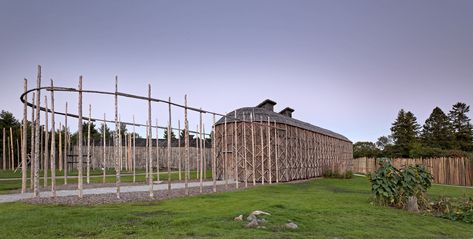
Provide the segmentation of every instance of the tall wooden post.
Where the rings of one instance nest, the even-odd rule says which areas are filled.
[[[212,151],[213,155],[212,160],[212,172],[213,188],[213,192],[216,192],[216,153],[216,136],[215,138],[216,133],[216,129],[215,125],[216,121],[215,116],[215,112],[213,115],[213,122],[212,129],[213,127],[212,142]]]
[[[83,198],[83,156],[82,145],[83,141],[82,122],[82,77],[81,75],[79,79],[78,106],[78,168],[77,166],[78,174],[78,194],[79,198]]]
[[[87,184],[90,184],[90,164],[91,150],[90,146],[91,147],[90,143],[91,143],[91,122],[91,104],[89,104],[89,114],[87,132],[88,130],[87,139],[87,157],[86,168],[87,166],[86,172]]]
[[[34,159],[35,163],[34,168],[34,180],[33,191],[34,197],[39,197],[39,166],[40,146],[39,142],[40,128],[40,92],[39,88],[41,87],[41,66],[38,66],[37,82],[36,99],[36,108],[35,135],[35,152]]]
[[[264,168],[264,137],[263,122],[261,117],[260,122],[260,126],[261,144],[261,184],[264,184],[265,175]]]
[[[149,168],[149,176],[148,180],[149,188],[149,195],[152,199],[154,197],[153,192],[153,179],[152,154],[152,131],[151,124],[152,126],[151,120],[152,116],[151,109],[152,111],[151,102],[151,86],[149,83],[148,88],[148,138],[149,143],[148,152],[148,156],[149,164],[148,162]]]
[[[248,186],[248,178],[247,161],[247,149],[246,132],[246,121],[245,114],[243,114],[243,123],[242,121],[243,127],[243,141],[244,159],[244,172],[245,170],[244,177],[244,183],[246,189]]]
[[[167,163],[168,181],[168,196],[172,195],[171,194],[171,173],[170,169],[171,151],[171,134],[172,136],[171,129],[172,129],[171,124],[172,126],[171,117],[171,97],[169,97],[168,106],[168,120],[167,139]]]
[[[115,133],[114,152],[115,165],[116,177],[116,195],[119,200],[120,198],[120,171],[118,155],[118,148],[117,148],[119,144],[117,135],[115,134],[117,133],[119,129],[118,120],[118,78],[116,75],[115,80]]]
[[[51,140],[51,161],[50,159],[51,165],[51,191],[53,195],[53,197],[56,197],[56,148],[55,137],[56,133],[55,126],[55,109],[54,90],[54,86],[52,78],[51,80],[51,112],[52,110],[51,117],[51,133],[52,131]]]
[[[157,175],[157,181],[160,181],[160,171],[159,154],[159,128],[158,119],[156,119],[156,159]]]
[[[15,168],[14,163],[14,143],[12,127],[10,127],[10,153],[11,151],[10,156],[10,165],[12,172]]]
[[[2,153],[3,159],[3,170],[6,170],[7,169],[6,162],[7,158],[6,160],[6,137],[5,128],[3,128],[3,149]]]
[[[65,116],[64,135],[64,153],[63,157],[64,177],[64,184],[67,185],[68,169],[68,163],[69,145],[68,125],[67,123],[68,113],[68,102],[66,102],[65,109]]]
[[[180,151],[181,142],[180,131],[181,133],[180,124],[180,120],[178,120],[178,173],[179,181],[183,180],[182,179],[181,174],[181,149]]]
[[[31,113],[31,124],[30,153],[30,189],[33,190],[34,180],[34,166],[35,160],[34,162],[35,148],[35,104],[35,92],[33,92],[32,97],[32,105],[33,105]],[[6,169],[5,166],[4,169]],[[5,159],[4,162],[5,164]]]
[[[233,151],[234,159],[234,172],[235,176],[234,177],[236,185],[235,183],[235,185],[238,190],[239,186],[239,182],[238,167],[238,137],[237,118],[237,112],[235,109],[234,114],[234,137],[234,153]]]
[[[189,174],[189,163],[190,159],[189,150],[189,127],[188,123],[187,106],[187,96],[186,94],[184,98],[185,104],[184,112],[185,122],[184,120],[185,128],[185,174],[185,194],[188,195],[189,195],[188,186]]]
[[[44,150],[44,167],[43,165],[44,171],[44,187],[46,188],[48,184],[48,172],[49,156],[50,158],[49,151],[48,143],[49,141],[49,133],[48,114],[48,108],[47,97],[45,94],[44,98],[45,104],[45,127]]]
[[[227,169],[228,163],[228,158],[227,156],[228,152],[227,135],[227,115],[225,112],[224,121],[224,147],[225,151],[224,160],[224,171],[223,175],[225,180],[225,190],[228,190],[228,167]]]
[[[21,152],[22,182],[21,193],[25,193],[26,189],[27,171],[26,165],[27,137],[27,102],[28,98],[27,94],[25,94],[25,99],[23,111],[23,116],[22,135]],[[24,79],[24,92],[26,93],[27,91],[27,79]]]
[[[278,130],[277,125],[275,120],[274,122],[274,128],[275,132],[274,136],[275,146],[275,160],[276,166],[275,164],[276,170],[276,183],[279,183],[279,163],[278,159],[279,155],[279,143]]]
[[[267,135],[268,149],[268,176],[269,184],[272,184],[272,163],[271,152],[271,132],[270,117],[268,117]]]
[[[133,176],[133,183],[137,182],[136,181],[136,152],[135,150],[136,142],[135,138],[136,139],[135,122],[135,117],[133,114],[133,139],[132,137],[133,142],[132,151],[132,158]]]
[[[254,119],[253,112],[250,116],[251,128],[252,146],[252,172],[253,186],[257,185],[256,184],[256,173],[255,156],[255,144],[256,144],[254,132],[254,126],[253,117]]]
[[[201,194],[203,190],[203,156],[202,139],[203,136],[202,131],[202,125],[203,127],[202,118],[202,113],[200,110],[200,125],[199,130],[200,138],[199,136],[200,146],[199,144],[200,152],[200,167],[199,165],[200,171],[200,187],[199,189]]]
[[[104,112],[103,125],[102,135],[103,137],[103,152],[102,167],[103,173],[102,182],[105,183],[106,181],[106,168],[107,170],[106,161],[106,128],[107,130],[106,123],[106,115]]]

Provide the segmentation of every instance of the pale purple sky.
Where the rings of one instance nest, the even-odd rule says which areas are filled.
[[[57,86],[77,86],[79,74],[84,76],[84,88],[114,91],[114,76],[118,74],[120,91],[143,95],[147,94],[147,84],[151,83],[154,97],[165,99],[169,96],[182,104],[184,94],[189,94],[189,105],[219,112],[231,111],[236,108],[255,105],[267,98],[277,101],[276,110],[289,106],[295,109],[294,117],[345,135],[353,141],[372,140],[390,133],[389,129],[400,108],[412,111],[422,124],[436,105],[447,111],[458,101],[473,105],[473,1],[467,0],[335,1],[279,1],[275,0],[221,1],[14,1],[0,1],[0,108],[14,113],[16,117],[21,118],[22,108],[19,97],[23,88],[23,78],[29,78],[31,87],[35,78],[36,65],[43,65],[43,84],[49,83],[49,78],[54,78]],[[109,118],[113,113],[113,98],[85,96],[84,113],[89,103],[93,103],[93,116],[100,117],[106,112]],[[133,114],[143,123],[146,119],[146,103],[135,101],[120,102],[122,119],[130,121]],[[72,110],[77,112],[76,95],[61,95],[57,97],[56,108],[63,111],[66,99],[70,102]],[[157,116],[163,125],[166,120],[165,106],[154,107],[153,119]],[[198,122],[194,114],[191,123],[193,129]]]

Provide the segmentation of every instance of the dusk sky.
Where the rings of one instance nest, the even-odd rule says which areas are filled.
[[[268,98],[279,103],[274,107],[278,111],[288,106],[295,109],[293,117],[344,135],[354,142],[364,140],[374,141],[380,136],[389,134],[391,125],[401,108],[412,111],[422,125],[435,106],[440,106],[446,113],[458,100],[473,106],[473,1],[469,0],[341,1],[279,1],[275,0],[221,1],[36,1],[2,0],[0,4],[0,109],[13,112],[17,118],[22,118],[22,106],[19,97],[23,90],[23,78],[29,79],[29,87],[34,87],[37,64],[42,65],[44,86],[53,78],[57,86],[77,87],[79,75],[84,75],[84,89],[113,91],[115,74],[119,79],[119,91],[147,96],[147,83],[152,84],[152,97],[166,99],[170,96],[176,102],[183,103],[185,93],[189,95],[189,105],[223,113],[240,107],[253,106]],[[84,114],[88,114],[87,105],[92,104],[93,116],[102,118],[105,112],[110,120],[113,113],[113,98],[84,95]],[[121,120],[131,121],[133,115],[143,124],[147,117],[146,102],[120,99]],[[56,110],[64,111],[65,101],[69,101],[71,112],[77,112],[77,94],[57,94]],[[158,116],[161,126],[167,121],[166,105],[153,105],[153,120]],[[195,113],[191,119],[191,129],[198,123]],[[182,119],[182,110],[175,108],[180,112],[173,117]],[[211,116],[206,116],[206,123],[209,128]]]

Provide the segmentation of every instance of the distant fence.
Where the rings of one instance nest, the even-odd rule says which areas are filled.
[[[398,169],[404,165],[425,165],[433,175],[435,183],[444,184],[473,186],[473,166],[470,159],[462,158],[439,158],[419,159],[399,158],[391,159],[392,164]],[[379,159],[362,157],[354,159],[352,165],[352,171],[356,173],[361,173],[366,174],[375,171],[379,166]]]

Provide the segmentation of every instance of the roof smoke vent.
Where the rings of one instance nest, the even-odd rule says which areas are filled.
[[[289,107],[286,107],[286,108],[279,112],[282,115],[292,118],[292,114],[294,111],[295,110]]]
[[[255,107],[260,108],[262,108],[270,111],[274,111],[274,105],[278,104],[277,103],[269,99],[267,99],[265,100]]]

